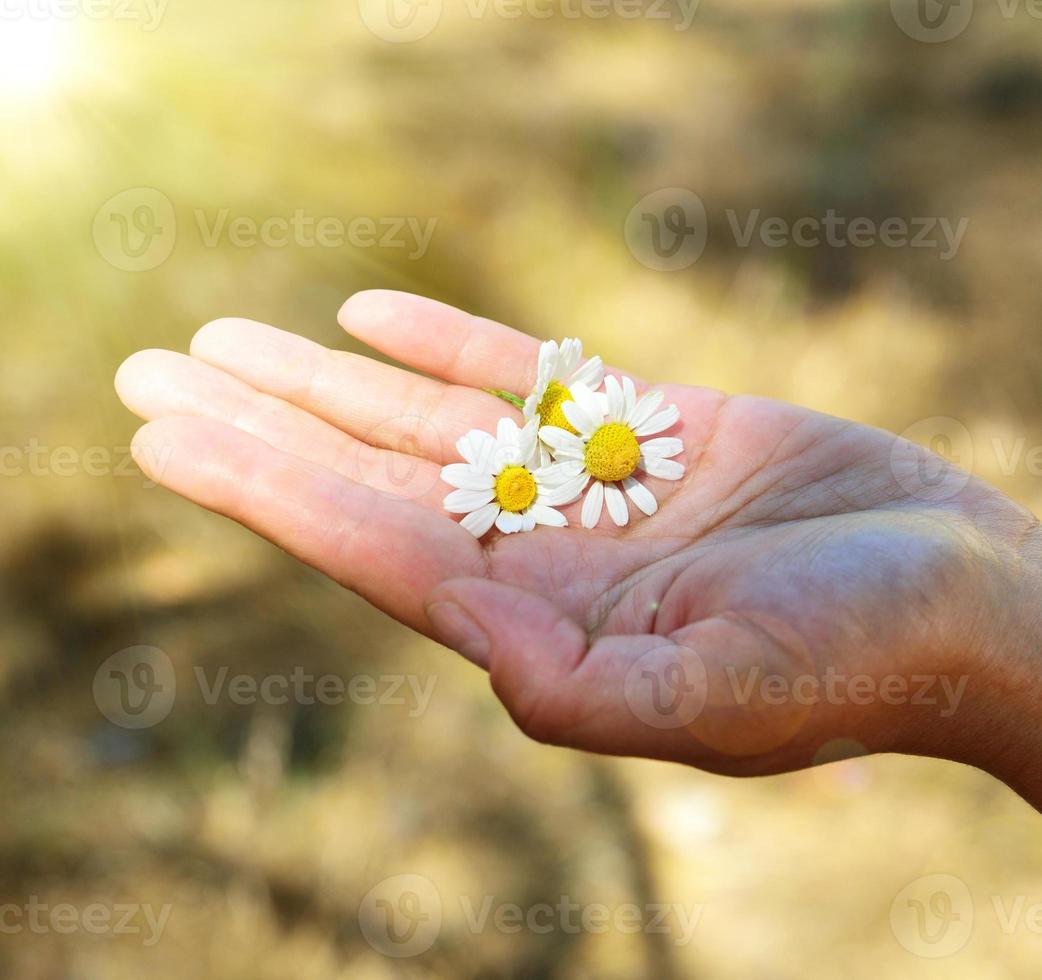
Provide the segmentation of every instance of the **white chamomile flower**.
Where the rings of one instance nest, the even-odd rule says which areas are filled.
[[[566,338],[559,344],[554,340],[543,342],[539,351],[536,384],[524,402],[523,413],[526,421],[537,417],[541,426],[553,425],[571,432],[571,426],[560,406],[572,398],[570,389],[572,385],[580,384],[594,391],[601,385],[604,375],[604,368],[600,356],[594,356],[580,366],[582,358],[582,343],[580,339]],[[550,461],[549,453],[541,446],[541,461],[544,465]]]
[[[655,477],[677,481],[684,473],[684,465],[671,459],[684,449],[680,438],[665,437],[639,442],[639,438],[663,432],[679,421],[679,412],[674,404],[660,410],[664,395],[659,391],[649,391],[638,399],[631,379],[607,377],[604,394],[596,394],[580,384],[571,388],[572,400],[564,403],[562,409],[575,432],[552,426],[541,428],[539,435],[553,450],[557,463],[554,479],[572,489],[575,480],[581,481],[580,491],[593,479],[583,504],[581,522],[586,529],[597,526],[604,503],[616,526],[626,526],[629,517],[625,494],[646,515],[653,515],[658,507],[654,494],[632,476],[638,468]]]
[[[443,506],[451,513],[466,515],[460,523],[478,539],[494,525],[504,533],[533,530],[537,524],[566,526],[566,518],[554,507],[576,500],[579,490],[572,492],[555,473],[555,465],[540,467],[538,463],[538,420],[531,420],[522,429],[510,418],[499,420],[496,436],[474,429],[461,438],[455,446],[466,461],[442,467],[442,479],[456,489],[446,496]]]

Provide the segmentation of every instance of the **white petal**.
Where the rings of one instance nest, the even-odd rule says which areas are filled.
[[[490,433],[477,429],[470,431],[459,439],[456,444],[457,451],[468,462],[484,469],[489,469],[495,448],[495,439]]]
[[[456,489],[445,497],[443,505],[448,512],[458,514],[464,514],[482,507],[490,502],[494,496],[494,491],[490,488],[485,490]]]
[[[496,519],[495,523],[497,528],[502,532],[507,534],[522,531],[525,527],[526,523],[522,515],[503,510]]]
[[[625,403],[625,420],[629,418],[635,407],[637,400],[635,387],[631,377],[623,376],[622,381],[622,385]]]
[[[493,488],[494,480],[493,475],[467,463],[456,463],[444,466],[441,471],[441,477],[443,481],[454,487],[467,490],[485,490]]]
[[[497,427],[496,438],[500,445],[517,445],[519,434],[519,429],[515,421],[512,418],[504,417],[499,420]]]
[[[559,349],[556,341],[550,340],[541,344],[538,357],[537,376],[537,384],[534,394],[539,401],[553,377],[556,369],[559,357]]]
[[[582,493],[590,479],[590,475],[584,472],[556,486],[540,488],[537,498],[538,502],[554,506],[562,506],[576,500]]]
[[[523,428],[521,428],[518,439],[518,444],[523,465],[527,465],[534,462],[533,458],[537,444],[537,436],[539,425],[538,420],[534,419],[525,424]]]
[[[628,477],[622,481],[624,490],[634,504],[645,514],[649,516],[655,514],[658,508],[657,501],[652,492],[632,477]]]
[[[549,450],[542,441],[538,441],[538,464],[541,469],[552,464],[553,458]]]
[[[683,465],[673,460],[661,459],[653,457],[649,458],[642,457],[639,464],[640,468],[651,475],[660,478],[670,480],[679,480],[683,475],[685,470]]]
[[[595,417],[600,413],[601,418],[595,418],[599,426],[603,421],[603,406],[604,402],[603,395],[594,392],[585,385],[577,384],[571,389],[573,399],[582,406],[584,412]]]
[[[664,392],[657,390],[653,390],[646,393],[638,400],[634,404],[625,421],[632,428],[636,428],[648,420],[658,409],[665,397]]]
[[[561,342],[560,353],[554,376],[558,380],[563,380],[572,374],[582,355],[582,345],[581,340],[573,338],[566,338]]]
[[[556,454],[574,458],[582,458],[584,451],[584,445],[580,438],[564,429],[554,426],[544,426],[539,429],[539,436]]]
[[[599,412],[588,413],[576,400],[561,402],[561,408],[569,423],[584,436],[590,436],[600,425],[598,418]]]
[[[595,393],[583,385],[576,385],[571,390],[574,403],[580,409],[576,416],[583,424],[578,424],[569,415],[569,402],[562,403],[562,408],[572,425],[584,436],[589,436],[603,424],[605,412],[605,396],[599,393]]]
[[[477,538],[483,536],[491,527],[500,511],[499,504],[492,502],[466,515],[459,524]]]
[[[587,493],[583,505],[581,515],[582,526],[586,528],[593,528],[597,526],[600,518],[604,497],[604,485],[598,480],[594,480]]]
[[[679,409],[674,405],[670,405],[640,425],[633,427],[636,435],[641,436],[652,435],[667,430],[679,420]]]
[[[526,420],[536,417],[539,400],[534,392],[525,399],[523,410],[523,416]]]
[[[604,367],[600,356],[594,356],[581,366],[569,377],[567,385],[570,389],[573,384],[582,384],[594,391],[600,386],[604,378]]]
[[[567,526],[567,519],[557,510],[551,507],[541,503],[535,503],[531,505],[526,513],[532,517],[539,524],[551,526]]]
[[[625,401],[622,388],[617,378],[613,376],[607,376],[604,381],[605,392],[607,400],[607,415],[612,421],[621,422],[625,419]]]
[[[539,468],[534,474],[538,484],[549,487],[555,486],[579,476],[585,470],[585,463],[581,460],[567,460],[552,463],[548,466]]]
[[[641,454],[648,457],[669,458],[678,455],[683,449],[683,443],[679,438],[671,437],[660,437],[640,444]]]
[[[628,507],[624,495],[615,484],[604,484],[604,491],[607,508],[612,519],[617,526],[622,527],[628,523]]]

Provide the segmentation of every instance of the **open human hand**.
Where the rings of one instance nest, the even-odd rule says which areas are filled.
[[[534,381],[539,343],[522,333],[417,296],[370,290],[350,298],[339,318],[348,333],[423,375],[359,355],[329,350],[292,333],[244,320],[215,320],[195,334],[189,356],[155,349],[132,355],[118,371],[116,389],[128,407],[149,421],[134,438],[135,458],[151,478],[201,505],[240,521],[412,628],[440,640],[490,672],[492,687],[520,727],[536,740],[598,752],[674,760],[729,774],[763,774],[803,767],[830,756],[830,744],[935,755],[978,764],[1040,803],[1042,776],[1033,762],[1037,740],[1038,525],[1034,517],[989,486],[892,434],[779,402],[683,385],[660,386],[681,415],[670,432],[684,443],[682,480],[646,479],[659,511],[619,529],[604,515],[595,531],[578,527],[581,501],[562,508],[571,526],[476,539],[444,511],[441,466],[460,460],[454,444],[470,428],[495,431],[497,420],[521,414],[483,388],[526,394]]]

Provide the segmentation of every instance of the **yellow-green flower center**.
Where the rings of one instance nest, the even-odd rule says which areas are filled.
[[[550,382],[537,408],[540,419],[540,426],[550,425],[559,427],[573,434],[578,434],[577,430],[569,423],[562,409],[562,403],[573,400],[571,392],[566,386],[555,380]]]
[[[611,482],[618,481],[630,476],[636,468],[640,458],[640,449],[638,441],[631,429],[622,423],[612,422],[604,425],[595,431],[585,447],[585,465],[589,473],[599,480]]]
[[[496,477],[494,488],[495,498],[502,509],[514,513],[521,512],[530,506],[535,499],[537,492],[536,480],[526,468],[519,466],[508,466]]]

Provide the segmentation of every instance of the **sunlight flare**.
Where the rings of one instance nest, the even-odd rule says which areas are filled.
[[[71,24],[56,19],[21,16],[14,19],[0,19],[0,102],[35,102],[57,91],[67,76],[71,55]]]

